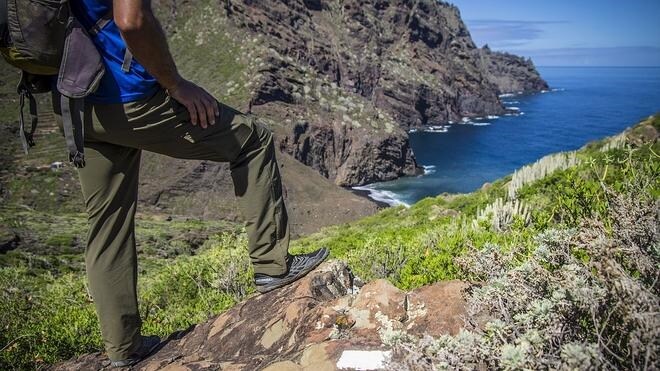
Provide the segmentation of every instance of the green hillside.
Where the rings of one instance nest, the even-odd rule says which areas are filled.
[[[443,195],[422,200],[409,208],[394,207],[353,223],[327,228],[316,234],[294,241],[293,250],[310,250],[320,245],[330,246],[333,257],[347,260],[354,271],[364,280],[385,277],[404,290],[445,279],[460,278],[488,282],[499,270],[505,272],[537,259],[539,244],[550,244],[554,235],[577,234],[589,225],[599,224],[591,238],[619,238],[622,233],[632,238],[646,225],[624,225],[626,221],[658,218],[647,209],[656,210],[660,193],[660,144],[656,142],[660,127],[660,116],[653,116],[618,136],[589,144],[578,151],[551,155],[473,193],[461,195]],[[15,200],[2,208],[2,221],[23,229],[26,222],[35,234],[51,235],[44,247],[60,246],[56,253],[45,250],[32,252],[12,251],[0,256],[0,313],[0,369],[37,368],[80,354],[101,349],[100,337],[92,304],[86,292],[81,263],[81,249],[74,249],[84,232],[84,218],[72,210],[60,216],[54,211],[20,207]],[[240,228],[229,224],[178,220],[171,221],[145,217],[139,221],[141,254],[140,298],[145,332],[165,336],[199,322],[230,307],[253,292],[245,236]],[[611,258],[620,263],[627,278],[657,297],[657,267],[659,255],[657,233],[637,248],[636,262],[622,253]],[[593,263],[602,258],[583,245],[575,244],[568,252],[592,277],[580,277],[588,281],[601,279],[603,266]],[[608,357],[619,365],[632,365],[624,353],[629,345],[623,338]],[[191,249],[192,241],[172,237],[201,230],[208,236]],[[585,343],[592,344],[591,318],[576,319],[584,329]],[[483,337],[483,358],[509,344],[489,345]],[[514,361],[526,359],[519,349],[505,349]],[[559,269],[563,263],[546,261],[540,266]],[[604,304],[616,316],[615,301]],[[461,338],[450,343],[458,353]],[[544,308],[552,315],[559,308]],[[654,243],[654,250],[643,250]],[[411,351],[411,358],[419,357]]]

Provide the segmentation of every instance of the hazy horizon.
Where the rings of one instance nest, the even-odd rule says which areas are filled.
[[[660,67],[660,25],[657,21],[657,16],[660,12],[660,1],[634,0],[623,2],[616,0],[587,0],[579,1],[559,0],[551,2],[532,2],[521,0],[502,0],[495,2],[488,0],[451,0],[459,9],[471,35],[478,47],[488,44],[492,50],[503,51],[531,58],[535,65],[551,67],[561,66]]]

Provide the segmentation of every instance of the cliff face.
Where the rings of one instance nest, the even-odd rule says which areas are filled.
[[[259,104],[273,98],[282,100],[282,96],[273,96],[271,87],[279,85],[282,91],[292,90],[290,86],[281,86],[279,77],[297,65],[309,66],[315,78],[326,78],[356,99],[387,111],[399,125],[405,128],[421,124],[457,120],[463,116],[496,112],[501,109],[496,88],[487,80],[479,62],[479,54],[456,7],[435,1],[371,1],[357,0],[335,1],[313,1],[258,1],[227,1],[228,16],[242,26],[259,34],[270,36],[271,46],[281,53],[292,57],[293,61],[268,72],[267,81],[257,93],[255,103]],[[313,90],[308,98],[315,99]]]
[[[417,169],[410,146],[404,135],[398,130],[396,135],[372,135],[367,131],[339,124],[329,125],[311,125],[307,122],[295,124],[292,135],[285,135],[280,142],[280,149],[296,158],[301,162],[315,169],[324,176],[331,179],[335,179],[336,184],[343,186],[369,183],[384,179],[392,179],[400,176],[402,171],[406,174],[415,174]]]
[[[463,117],[503,113],[504,109],[498,97],[499,93],[510,90],[536,91],[545,86],[532,65],[511,56],[485,52],[476,47],[455,6],[434,0],[398,1],[364,0],[294,0],[278,1],[226,0],[219,2],[184,2],[173,0],[161,2],[172,38],[182,40],[172,48],[187,65],[182,66],[193,78],[198,77],[220,95],[240,93],[243,102],[250,102],[245,108],[270,119],[277,134],[280,149],[339,185],[350,186],[415,174],[419,172],[405,130],[416,127],[458,121]],[[237,69],[243,67],[242,75],[232,76],[232,84],[216,80],[224,75],[203,65],[217,61],[214,48],[227,48],[219,63]],[[192,47],[208,51],[202,62],[190,58]]]
[[[482,68],[490,82],[496,85],[500,94],[523,92],[535,92],[549,89],[548,84],[540,76],[531,60],[505,52],[492,52],[488,46],[483,46],[479,51]]]

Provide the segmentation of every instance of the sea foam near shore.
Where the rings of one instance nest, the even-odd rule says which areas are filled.
[[[390,206],[401,206],[410,207],[409,204],[398,199],[396,193],[390,191],[377,189],[370,185],[360,186],[352,187],[353,190],[368,192],[368,197],[376,201],[388,204]]]
[[[436,166],[434,165],[422,165],[424,171],[424,175],[427,175],[432,174],[436,172]]]

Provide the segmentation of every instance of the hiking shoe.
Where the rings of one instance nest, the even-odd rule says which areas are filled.
[[[111,367],[116,368],[128,367],[136,364],[151,354],[160,344],[160,338],[157,336],[142,336],[142,343],[140,347],[132,354],[128,358],[123,360],[111,361]]]
[[[295,255],[289,255],[287,259],[287,273],[277,276],[255,273],[254,279],[257,289],[262,294],[289,284],[303,277],[327,258],[329,252],[327,248],[321,248],[313,252],[307,254]]]

